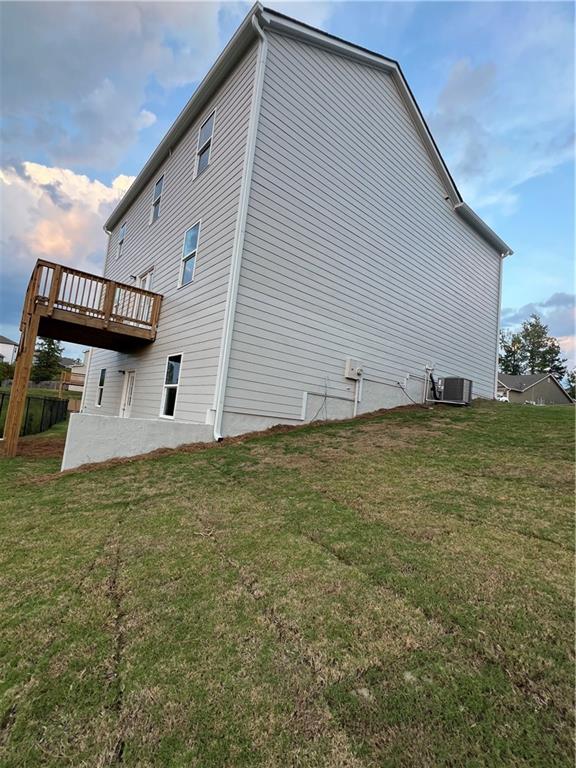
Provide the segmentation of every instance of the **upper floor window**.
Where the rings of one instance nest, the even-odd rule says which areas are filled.
[[[195,264],[198,247],[200,225],[200,221],[186,231],[184,241],[180,282],[181,286],[187,285],[193,280],[195,268]]]
[[[117,251],[117,257],[120,258],[122,254],[123,248],[124,243],[126,235],[126,221],[121,226],[119,232],[118,244]]]
[[[98,383],[97,392],[96,404],[99,408],[102,404],[103,394],[106,374],[106,370],[104,367],[100,372]]]
[[[202,125],[200,129],[198,142],[197,155],[197,164],[196,175],[200,174],[208,167],[210,156],[214,124],[215,113],[213,112]]]
[[[168,356],[167,360],[161,411],[160,415],[165,417],[174,418],[176,401],[179,383],[181,365],[182,361],[182,354]]]
[[[161,198],[163,186],[163,175],[156,183],[154,188],[154,192],[152,205],[151,218],[151,223],[155,222],[160,216],[161,204]]]

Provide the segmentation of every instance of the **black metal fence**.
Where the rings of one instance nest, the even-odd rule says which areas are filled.
[[[28,396],[26,402],[20,435],[22,436],[39,433],[45,431],[55,424],[66,419],[68,411],[68,399],[47,398]],[[0,435],[3,434],[5,420],[10,393],[0,393]]]

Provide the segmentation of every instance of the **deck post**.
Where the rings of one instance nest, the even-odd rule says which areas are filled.
[[[28,391],[28,382],[33,363],[39,322],[39,316],[35,313],[28,317],[24,327],[17,357],[14,377],[11,388],[4,430],[4,456],[11,457],[16,455],[18,440],[20,432],[24,408]]]
[[[107,281],[105,292],[103,309],[104,321],[104,325],[107,326],[110,321],[111,315],[113,311],[116,289],[116,283],[113,281]]]

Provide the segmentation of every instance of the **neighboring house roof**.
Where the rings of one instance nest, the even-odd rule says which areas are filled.
[[[16,347],[18,346],[18,342],[13,341],[8,338],[4,336],[0,335],[0,343],[5,344],[11,345]]]
[[[65,357],[61,357],[59,363],[61,367],[68,368],[79,364],[78,360],[74,358]]]
[[[505,389],[523,393],[537,384],[550,378],[562,391],[571,402],[572,399],[553,374],[549,373],[543,373],[516,375],[504,374],[500,373],[498,376],[498,381]]]
[[[194,120],[199,117],[203,108],[247,48],[259,38],[256,25],[283,33],[351,59],[364,62],[384,70],[391,75],[411,116],[438,174],[442,181],[454,211],[472,228],[503,256],[512,255],[512,250],[463,200],[429,129],[398,62],[329,34],[256,3],[244,20],[165,136],[108,219],[104,228],[109,232],[116,226],[139,194],[151,180]]]

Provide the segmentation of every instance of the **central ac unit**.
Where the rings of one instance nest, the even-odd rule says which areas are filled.
[[[431,376],[428,397],[428,401],[442,402],[448,404],[463,405],[467,405],[471,402],[472,394],[472,381],[468,379],[457,377],[446,377],[433,380]]]

